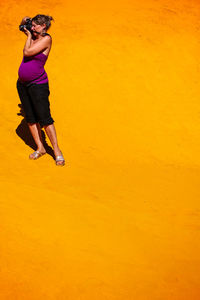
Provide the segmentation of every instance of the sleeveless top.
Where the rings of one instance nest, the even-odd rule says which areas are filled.
[[[49,82],[48,81],[48,79],[46,71],[44,70],[44,66],[46,62],[47,58],[47,56],[46,55],[42,53],[39,53],[33,56],[24,56],[21,64],[18,71],[19,79],[20,82],[25,83],[35,83],[40,84]]]

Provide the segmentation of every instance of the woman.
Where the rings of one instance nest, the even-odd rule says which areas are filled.
[[[42,139],[41,128],[43,126],[49,138],[54,150],[56,165],[62,166],[66,163],[63,156],[58,146],[55,127],[54,126],[54,121],[51,116],[50,109],[50,105],[48,97],[50,93],[47,74],[44,69],[45,64],[51,49],[52,39],[50,35],[46,33],[51,24],[52,17],[44,15],[36,15],[32,20],[32,24],[31,31],[27,30],[25,26],[24,26],[23,30],[27,37],[23,51],[24,56],[18,72],[19,77],[17,83],[17,89],[25,114],[25,118],[31,133],[37,146],[37,150],[28,156],[31,159],[37,159],[46,153]],[[28,17],[22,19],[21,25],[26,24]]]

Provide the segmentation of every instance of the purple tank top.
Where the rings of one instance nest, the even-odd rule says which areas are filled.
[[[39,84],[46,83],[48,82],[48,80],[47,74],[44,69],[45,62],[46,64],[47,57],[46,55],[42,53],[39,53],[33,56],[24,56],[21,64],[18,71],[19,79],[20,82],[25,83],[35,83]]]

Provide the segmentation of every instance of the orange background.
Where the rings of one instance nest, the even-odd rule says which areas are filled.
[[[200,238],[199,234],[200,224],[199,184],[200,174],[200,86],[199,81],[200,51],[200,2],[193,0],[147,0],[85,1],[77,0],[69,2],[52,0],[24,1],[7,0],[0,3],[1,108],[0,112],[1,160],[0,241],[0,299],[27,300],[49,299],[68,300],[200,300]],[[50,14],[55,19],[50,30],[53,40],[53,47],[46,65],[51,91],[50,99],[52,115],[54,119],[60,147],[66,159],[66,167],[57,168],[51,155],[47,155],[36,161],[29,161],[28,156],[33,151],[31,139],[19,107],[19,100],[16,88],[17,72],[22,59],[22,51],[26,36],[17,29],[23,16],[34,16],[39,13]]]

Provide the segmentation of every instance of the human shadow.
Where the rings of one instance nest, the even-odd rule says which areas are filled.
[[[37,150],[37,147],[28,127],[27,123],[24,118],[18,126],[16,130],[17,135],[25,142],[25,144],[32,148],[34,151]],[[48,144],[46,140],[46,136],[44,131],[42,130],[41,129],[42,134],[43,144],[47,153],[55,160],[55,156],[53,150]],[[20,111],[17,115],[25,117],[24,111],[22,106],[21,104],[17,104],[20,109]]]

